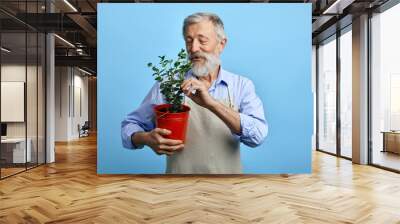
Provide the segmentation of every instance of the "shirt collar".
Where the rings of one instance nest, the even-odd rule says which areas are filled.
[[[228,85],[228,77],[225,70],[224,70],[221,65],[219,72],[216,82],[216,84],[220,84],[221,82],[225,84],[226,85]]]

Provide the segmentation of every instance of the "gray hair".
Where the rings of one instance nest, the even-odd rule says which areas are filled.
[[[224,25],[222,21],[216,14],[212,13],[198,12],[199,13],[192,14],[185,18],[183,25],[183,35],[185,39],[185,37],[186,31],[188,26],[198,23],[205,20],[208,20],[212,22],[215,28],[215,32],[217,33],[217,37],[220,41],[221,40],[227,37],[226,36],[224,30]]]

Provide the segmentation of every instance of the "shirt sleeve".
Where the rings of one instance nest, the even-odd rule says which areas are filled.
[[[241,131],[239,135],[239,140],[249,147],[256,147],[263,143],[268,133],[268,129],[267,122],[265,118],[263,104],[259,97],[256,94],[254,85],[251,80],[245,79],[242,85],[240,100],[240,105],[239,110]]]
[[[155,128],[153,107],[158,104],[160,104],[164,101],[160,93],[159,88],[159,84],[157,83],[153,85],[153,86],[138,108],[127,115],[121,123],[121,133],[122,143],[125,148],[136,149],[143,148],[143,145],[133,145],[131,136],[140,131],[149,131]]]

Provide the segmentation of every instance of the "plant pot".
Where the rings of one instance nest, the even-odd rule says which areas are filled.
[[[169,112],[168,110],[171,106],[171,104],[162,104],[154,107],[154,110],[156,118],[156,127],[159,128],[171,130],[171,134],[164,136],[165,138],[185,141],[189,115],[190,107],[186,106],[187,105],[182,105],[184,111],[175,113]]]

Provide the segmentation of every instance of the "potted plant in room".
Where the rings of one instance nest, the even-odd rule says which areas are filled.
[[[184,80],[184,75],[191,69],[191,64],[184,49],[181,49],[176,60],[175,61],[166,59],[166,56],[159,56],[160,61],[159,63],[159,67],[148,62],[148,67],[152,68],[154,79],[160,83],[160,90],[164,97],[167,103],[155,106],[154,109],[155,115],[156,127],[170,130],[172,133],[164,137],[169,138],[185,141],[186,133],[188,122],[190,108],[183,104],[184,96],[181,86]]]

